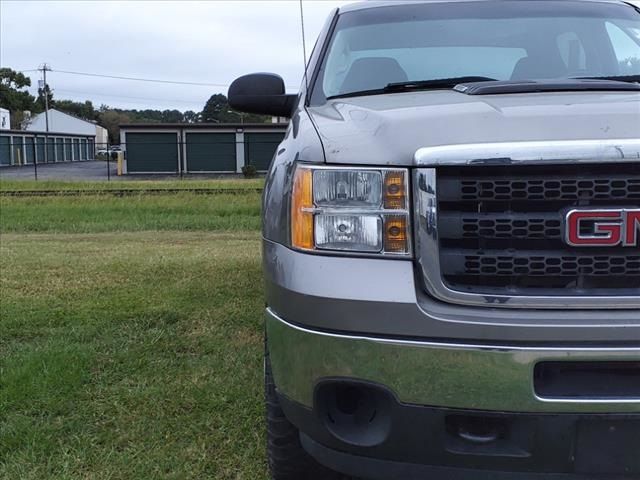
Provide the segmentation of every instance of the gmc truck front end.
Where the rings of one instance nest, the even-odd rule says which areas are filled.
[[[335,10],[319,36],[299,95],[287,95],[281,77],[260,73],[239,78],[229,90],[230,105],[245,111],[291,117],[290,126],[267,175],[263,203],[263,257],[266,286],[265,369],[268,459],[273,480],[359,478],[384,479],[640,479],[640,40],[640,11],[623,1],[526,0],[368,2]]]

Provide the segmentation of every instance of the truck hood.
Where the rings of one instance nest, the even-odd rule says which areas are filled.
[[[536,93],[472,96],[452,91],[429,91],[360,97],[333,100],[320,107],[309,107],[309,112],[317,128],[325,150],[326,162],[342,164],[412,165],[415,152],[422,147],[500,142],[640,139],[640,92],[590,92]]]

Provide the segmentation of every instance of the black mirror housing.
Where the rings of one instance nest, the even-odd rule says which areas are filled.
[[[243,76],[235,80],[231,85],[228,92],[228,99],[230,107],[241,112],[290,118],[293,114],[298,96],[286,94],[285,84],[280,76],[268,73],[256,73]]]

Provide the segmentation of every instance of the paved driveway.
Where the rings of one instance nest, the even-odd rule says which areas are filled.
[[[84,161],[84,162],[49,164],[37,165],[38,180],[77,180],[82,181],[103,180],[107,180],[107,163],[103,161]],[[0,168],[0,179],[20,179],[25,180],[34,179],[34,170],[33,166],[20,166],[18,167],[4,167]],[[115,162],[110,162],[111,180],[122,177],[116,177],[117,167]]]

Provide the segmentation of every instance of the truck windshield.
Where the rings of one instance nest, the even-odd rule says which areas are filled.
[[[629,4],[570,0],[546,1],[513,0],[507,1],[430,3],[409,4],[349,11],[340,15],[315,83],[311,99],[312,104],[323,104],[327,98],[363,94],[381,93],[387,85],[408,82],[421,82],[425,90],[430,80],[476,77],[499,80],[526,80],[623,77],[628,81],[640,75],[640,12]]]

